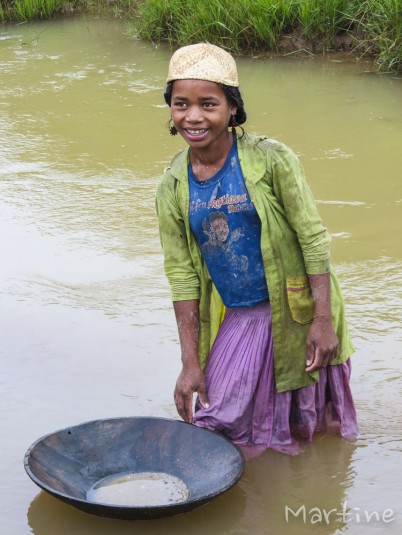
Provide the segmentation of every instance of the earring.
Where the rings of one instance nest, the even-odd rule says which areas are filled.
[[[172,119],[170,119],[169,124],[169,131],[171,136],[175,136],[179,133],[178,132],[176,128],[173,123]]]
[[[235,115],[232,115],[231,118],[230,123],[231,129],[231,133],[234,135],[236,135],[236,126],[238,126],[236,121],[235,119]]]
[[[235,115],[232,115],[229,124],[230,127],[231,125],[231,131],[232,135],[237,136],[237,132],[236,127],[240,128],[241,132],[239,139],[243,137],[245,134],[245,132],[242,126],[238,124],[235,118]]]

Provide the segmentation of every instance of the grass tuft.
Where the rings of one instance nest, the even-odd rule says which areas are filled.
[[[39,18],[50,18],[61,10],[65,4],[65,0],[0,0],[0,21],[14,21],[23,22]]]
[[[359,3],[358,9],[355,14],[354,21],[358,36],[359,47],[362,52],[367,55],[375,55],[379,69],[396,72],[402,72],[402,0],[367,0]]]

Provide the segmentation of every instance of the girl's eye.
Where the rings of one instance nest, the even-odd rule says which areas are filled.
[[[186,103],[182,102],[178,102],[174,103],[174,106],[177,108],[184,108],[186,107]]]
[[[204,102],[204,107],[209,108],[215,107],[213,106],[215,105],[209,102],[206,102],[205,104]]]

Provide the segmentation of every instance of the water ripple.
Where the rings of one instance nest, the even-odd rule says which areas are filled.
[[[402,268],[402,261],[386,257],[375,260],[350,264],[344,264],[337,266],[336,270],[341,280],[349,318],[356,327],[358,336],[366,340],[373,340],[386,337],[391,334],[400,339],[402,335],[402,326],[401,322],[402,312],[402,287],[400,283]]]

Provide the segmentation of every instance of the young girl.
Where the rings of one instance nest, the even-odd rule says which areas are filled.
[[[159,184],[156,199],[165,269],[171,288],[181,347],[182,369],[176,384],[174,397],[179,415],[186,421],[222,433],[235,443],[258,452],[270,448],[292,455],[302,450],[294,434],[311,439],[314,432],[331,428],[344,437],[353,438],[358,434],[354,405],[349,386],[351,354],[353,350],[344,316],[344,307],[338,284],[329,263],[329,236],[322,224],[298,158],[286,145],[267,138],[237,133],[236,128],[246,121],[246,113],[239,89],[236,65],[232,55],[206,42],[177,49],[170,61],[165,100],[171,108],[171,135],[181,134],[189,147],[176,155]],[[196,391],[198,396],[193,415],[193,395]]]

